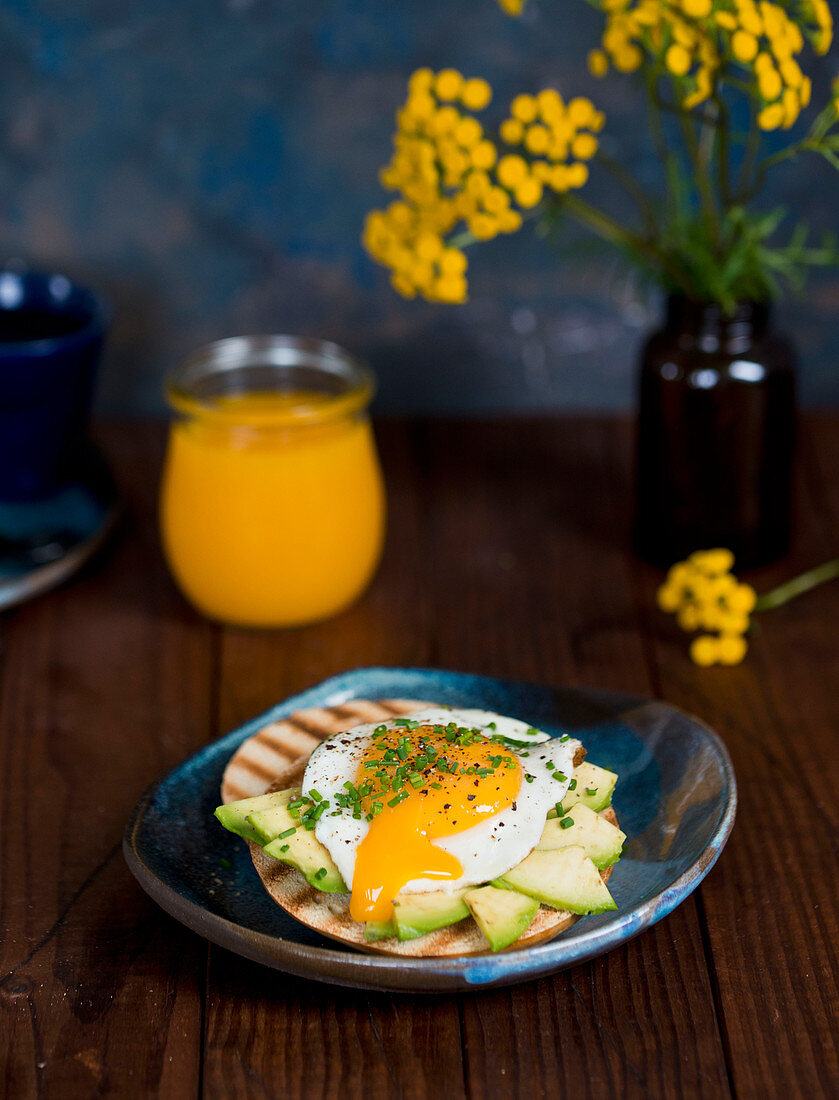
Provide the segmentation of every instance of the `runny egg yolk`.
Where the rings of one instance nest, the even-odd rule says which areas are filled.
[[[351,917],[358,922],[391,920],[393,913],[392,899],[410,880],[419,879],[457,880],[464,873],[460,861],[431,842],[436,838],[451,836],[503,811],[517,799],[523,779],[518,757],[507,748],[489,740],[476,731],[451,726],[447,727],[423,725],[411,730],[391,729],[373,739],[361,760],[357,781],[361,811],[369,819],[369,830],[357,849],[350,906]]]

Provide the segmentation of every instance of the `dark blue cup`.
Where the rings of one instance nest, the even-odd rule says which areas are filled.
[[[81,470],[88,460],[87,424],[96,372],[107,326],[107,312],[100,299],[91,291],[73,283],[63,275],[0,270],[0,502],[17,503],[40,501],[55,495],[79,479]]]

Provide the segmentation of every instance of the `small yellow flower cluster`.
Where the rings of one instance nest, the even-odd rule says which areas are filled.
[[[485,239],[517,230],[522,222],[519,214],[511,209],[508,193],[493,183],[490,173],[497,163],[497,149],[471,111],[483,110],[493,97],[490,85],[481,78],[467,79],[451,68],[436,73],[422,68],[410,77],[407,101],[398,113],[393,158],[379,176],[384,187],[401,193],[402,198],[383,210],[373,210],[366,220],[362,242],[373,257],[391,269],[392,286],[406,298],[421,294],[426,300],[452,303],[466,300],[466,256],[460,249],[446,246],[445,238],[463,220],[476,238]]]
[[[832,17],[826,0],[800,0],[795,17],[781,4],[763,0],[599,0],[607,19],[601,47],[589,53],[589,69],[595,76],[604,76],[612,65],[621,72],[634,72],[642,66],[645,50],[682,84],[684,94],[682,105],[688,110],[708,99],[712,93],[717,73],[726,58],[750,70],[752,85],[760,104],[759,125],[766,130],[791,127],[810,100],[811,83],[796,60],[809,36],[816,53],[825,54],[832,40]]]
[[[522,208],[534,207],[541,200],[545,185],[558,193],[584,186],[588,178],[588,168],[585,162],[594,156],[598,148],[598,141],[594,135],[601,130],[606,118],[587,98],[577,97],[566,104],[555,89],[544,89],[535,96],[524,94],[517,96],[511,104],[511,116],[500,126],[500,135],[507,144],[522,146],[529,159],[513,154],[502,157],[497,168],[498,182],[512,191],[516,202]]]
[[[731,572],[734,556],[727,548],[693,552],[687,561],[677,563],[669,570],[666,581],[658,590],[657,601],[662,611],[676,614],[680,627],[689,632],[700,630],[707,631],[694,639],[690,648],[691,659],[698,665],[707,666],[715,664],[734,665],[743,660],[747,650],[745,635],[749,629],[751,613],[755,607],[756,595],[753,587],[739,582]]]
[[[400,193],[400,198],[383,210],[373,210],[366,219],[362,240],[367,252],[390,269],[392,286],[405,297],[420,295],[430,301],[452,303],[465,301],[467,292],[465,252],[451,243],[455,228],[462,227],[477,241],[516,231],[523,224],[521,212],[540,203],[545,185],[560,193],[584,185],[589,174],[585,161],[598,150],[594,133],[602,128],[605,118],[587,99],[576,98],[566,105],[556,91],[547,88],[536,96],[519,95],[511,106],[511,115],[502,126],[502,135],[508,144],[522,144],[530,159],[511,153],[499,158],[497,148],[472,113],[489,105],[493,93],[486,80],[465,78],[452,68],[437,73],[422,68],[411,76],[407,100],[398,113],[393,157],[379,176],[384,187]]]
[[[810,78],[804,74],[796,57],[804,49],[805,40],[801,25],[792,18],[780,4],[754,0],[734,0],[734,12],[720,11],[716,13],[717,23],[728,33],[731,56],[740,64],[751,69],[755,88],[761,107],[758,117],[758,125],[765,130],[791,127],[796,121],[802,109],[809,105],[812,90]],[[812,4],[804,3],[801,19],[806,29],[809,25],[807,14]],[[815,30],[812,36],[816,45]]]

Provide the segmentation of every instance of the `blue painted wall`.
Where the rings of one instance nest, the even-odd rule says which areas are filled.
[[[590,93],[608,113],[607,148],[625,154],[640,179],[654,178],[655,166],[643,140],[642,106],[624,78],[596,83],[585,72],[585,54],[596,38],[598,19],[582,0],[534,0],[522,21],[508,20],[492,0],[109,0],[5,0],[0,8],[0,254],[64,270],[101,288],[115,305],[116,322],[100,386],[100,410],[109,413],[159,413],[161,377],[186,352],[213,338],[242,332],[283,331],[331,337],[371,359],[381,380],[380,409],[473,412],[559,408],[625,409],[632,400],[633,358],[652,309],[614,258],[572,231],[561,250],[526,231],[474,251],[471,303],[460,308],[401,301],[390,291],[385,273],[366,258],[357,242],[365,211],[382,200],[375,173],[389,155],[393,112],[413,67],[451,65],[491,79],[503,103],[514,93],[553,84],[569,94]],[[804,398],[811,403],[839,403],[839,272],[814,278],[805,301],[785,305],[781,322],[796,333],[803,361]],[[812,163],[781,172],[771,198],[807,212],[814,226],[839,230],[839,181],[827,166]],[[818,69],[822,96],[836,61],[828,57]],[[606,181],[595,179],[590,195],[612,202]]]

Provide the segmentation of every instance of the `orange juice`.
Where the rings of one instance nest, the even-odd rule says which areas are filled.
[[[173,575],[187,598],[207,616],[232,624],[267,627],[293,626],[325,618],[350,605],[368,585],[380,557],[384,528],[384,491],[369,420],[353,394],[337,396],[309,390],[264,391],[222,395],[189,404],[188,414],[172,424],[162,486],[161,517],[164,548]]]

